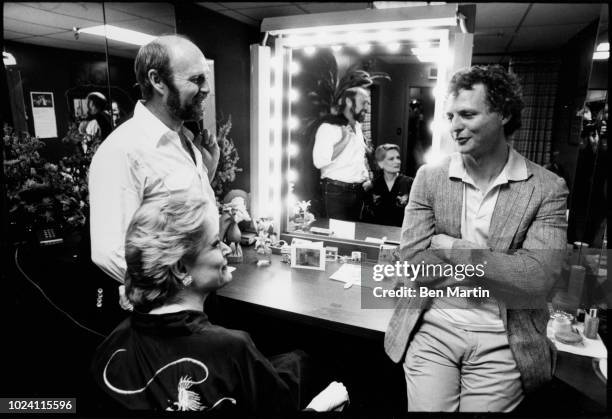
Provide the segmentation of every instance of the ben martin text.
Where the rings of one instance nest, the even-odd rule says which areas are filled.
[[[452,287],[448,287],[441,289],[433,289],[423,286],[416,288],[403,286],[396,289],[384,289],[381,287],[375,287],[373,290],[373,295],[378,298],[403,298],[424,297],[448,297],[471,298],[486,298],[490,297],[490,291],[481,287],[467,288],[458,286]]]

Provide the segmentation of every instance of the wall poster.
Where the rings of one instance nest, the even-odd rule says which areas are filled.
[[[54,100],[52,92],[30,92],[33,119],[34,123],[35,136],[39,138],[57,138],[57,128],[55,112]]]

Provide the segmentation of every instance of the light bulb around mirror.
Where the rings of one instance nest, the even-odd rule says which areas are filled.
[[[359,52],[363,53],[367,53],[371,49],[371,45],[369,44],[360,44],[358,47]]]
[[[288,149],[287,149],[289,157],[291,157],[292,158],[297,156],[299,152],[299,148],[295,143],[291,143],[288,145]]]
[[[400,50],[401,46],[402,45],[398,42],[393,42],[388,44],[387,45],[387,50],[390,52],[397,52]]]
[[[308,46],[304,48],[304,53],[308,56],[312,56],[316,52],[316,48],[313,46]]]
[[[292,88],[289,92],[289,98],[291,102],[295,102],[299,99],[300,95],[297,89]]]
[[[299,126],[300,125],[299,120],[297,117],[293,116],[289,118],[288,123],[290,129],[293,130],[297,129]]]
[[[296,61],[292,61],[290,65],[290,71],[291,75],[297,75],[301,71],[301,67],[300,63]]]
[[[290,182],[296,182],[298,176],[296,171],[292,169],[289,169],[287,173],[287,180]]]

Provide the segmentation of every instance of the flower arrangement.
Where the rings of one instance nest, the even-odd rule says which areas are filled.
[[[289,221],[295,223],[300,230],[306,231],[309,227],[316,219],[314,215],[309,210],[311,205],[311,201],[310,200],[306,201],[298,201],[294,207],[294,213],[289,217]]]
[[[39,227],[54,224],[64,227],[77,228],[84,226],[88,212],[88,193],[87,176],[89,165],[99,143],[96,139],[87,139],[79,133],[77,124],[72,124],[63,142],[75,145],[73,154],[62,158],[56,163],[48,162],[39,154],[45,143],[25,132],[18,133],[6,124],[3,129],[3,137],[5,154],[4,167],[10,223],[24,228]],[[81,146],[88,143],[88,147]]]
[[[228,190],[230,185],[235,179],[237,173],[243,170],[237,166],[239,159],[238,152],[234,144],[232,139],[228,137],[230,131],[232,127],[231,114],[226,123],[222,124],[219,128],[217,135],[220,148],[220,155],[217,170],[214,178],[211,184],[217,198],[223,197]]]

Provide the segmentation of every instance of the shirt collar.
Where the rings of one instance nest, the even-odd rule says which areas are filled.
[[[494,183],[499,184],[507,183],[509,181],[519,181],[526,180],[528,176],[527,164],[524,158],[510,146],[508,146],[509,152],[508,159],[502,171]],[[457,178],[467,183],[473,184],[473,182],[465,169],[460,153],[456,152],[451,155],[449,167],[449,178]]]
[[[154,140],[156,144],[165,138],[171,138],[177,134],[176,132],[172,130],[159,119],[146,107],[142,101],[138,101],[134,110],[134,116],[140,123],[140,125],[150,138]],[[187,137],[191,142],[193,139],[193,134],[188,129],[181,125],[181,133]]]

